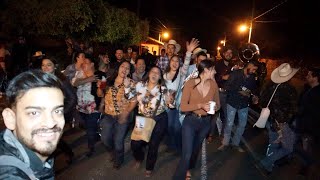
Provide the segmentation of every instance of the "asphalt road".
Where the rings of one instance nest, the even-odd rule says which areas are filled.
[[[261,179],[305,179],[298,175],[300,168],[300,162],[296,159],[291,160],[290,163],[286,164],[274,169],[274,172],[268,177],[263,176],[254,166],[255,160],[261,158],[265,152],[267,144],[267,134],[265,130],[254,128],[249,122],[242,141],[242,145],[247,152],[243,153],[230,149],[222,152],[216,151],[220,144],[221,139],[217,137],[212,144],[207,144],[207,174],[208,179],[227,180],[240,179],[238,180]],[[125,161],[123,167],[119,170],[114,170],[109,160],[109,155],[101,143],[97,143],[97,152],[90,158],[85,157],[86,147],[85,131],[77,129],[73,132],[65,135],[65,140],[71,144],[76,154],[75,161],[69,167],[65,162],[65,157],[62,153],[56,157],[56,170],[57,174],[56,179],[60,180],[81,179],[85,180],[92,179],[96,180],[101,179],[122,180],[126,179],[137,180],[144,179],[145,163],[138,171],[132,168],[134,161],[130,149],[130,139],[129,134],[126,138],[125,147]],[[153,175],[150,179],[171,179],[179,161],[179,157],[169,153],[165,152],[165,147],[163,144],[160,146],[158,158]],[[200,179],[200,157],[197,166],[193,172],[193,179]]]
[[[288,163],[274,169],[273,173],[268,177],[263,176],[254,166],[254,161],[262,157],[266,150],[267,142],[267,134],[265,129],[259,129],[251,127],[255,117],[251,114],[241,144],[247,152],[241,153],[231,149],[221,152],[217,151],[221,140],[218,136],[215,138],[213,143],[207,145],[207,179],[214,180],[244,180],[277,179],[281,180],[286,179],[294,180],[299,179],[306,179],[298,175],[301,165],[300,161],[296,158],[293,159]],[[74,128],[65,132],[64,139],[70,144],[73,149],[75,156],[73,163],[69,166],[66,162],[66,156],[58,151],[55,163],[56,180],[69,180],[73,179],[78,180],[127,180],[125,179],[135,180],[146,179],[144,176],[144,162],[139,170],[134,170],[132,167],[134,161],[130,149],[130,132],[125,141],[125,161],[123,167],[119,170],[114,170],[109,160],[109,155],[100,141],[96,146],[96,153],[88,159],[85,155],[87,148],[85,133],[84,129]],[[179,157],[169,153],[165,152],[165,146],[162,144],[159,149],[159,153],[158,158],[153,175],[150,179],[169,180],[173,175],[179,161]],[[192,173],[193,175],[192,179],[200,179],[200,157],[196,167]],[[0,130],[5,128],[2,118],[0,121]],[[6,106],[0,102],[0,111]]]

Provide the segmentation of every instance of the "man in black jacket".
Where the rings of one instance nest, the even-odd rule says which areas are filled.
[[[3,110],[2,115],[7,129],[0,133],[0,179],[54,179],[53,159],[49,157],[56,148],[58,142],[61,137],[63,128],[65,123],[63,110],[64,108],[64,97],[61,88],[60,82],[54,75],[35,70],[22,73],[13,79],[10,83],[6,92],[7,99],[9,107]]]
[[[258,97],[255,95],[257,94],[256,89],[256,83],[255,79],[254,74],[258,69],[259,65],[259,62],[254,60],[247,63],[243,69],[236,70],[231,73],[225,85],[225,89],[227,93],[227,97],[226,101],[227,107],[227,121],[225,125],[224,133],[224,137],[221,145],[217,150],[223,150],[229,146],[229,142],[231,138],[231,133],[236,113],[238,114],[238,126],[237,126],[232,139],[232,146],[241,153],[245,151],[239,146],[240,140],[244,132],[247,121],[248,113],[248,107],[251,100],[255,105],[258,101]]]

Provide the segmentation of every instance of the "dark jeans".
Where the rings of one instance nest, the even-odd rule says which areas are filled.
[[[168,117],[167,112],[163,112],[155,117],[154,119],[156,122],[156,124],[153,130],[149,143],[148,143],[144,141],[136,141],[132,140],[131,143],[131,150],[132,148],[134,158],[138,161],[142,162],[144,159],[144,146],[148,145],[149,146],[148,151],[146,163],[146,170],[152,171],[154,168],[157,158],[159,145],[165,134],[167,129],[168,123]]]
[[[85,123],[87,136],[88,142],[88,148],[92,150],[94,147],[94,146],[98,139],[98,126],[97,122],[100,116],[100,113],[97,112],[89,114],[82,113],[80,112],[81,117],[84,121]]]
[[[124,141],[128,126],[128,122],[121,124],[118,123],[118,119],[114,117],[109,115],[105,115],[105,116],[100,123],[101,129],[101,139],[104,145],[110,150],[112,150],[112,152],[115,157],[115,163],[120,164],[122,164],[124,160]]]
[[[197,161],[197,158],[203,141],[207,135],[210,129],[210,120],[211,116],[204,117],[200,118],[192,114],[188,114],[185,118],[182,125],[182,156],[175,173],[173,179],[176,180],[183,180],[185,179],[187,170],[194,168]]]
[[[179,120],[179,111],[176,109],[169,109],[168,111],[167,109],[168,117],[168,127],[166,140],[166,144],[168,147],[169,148],[178,151],[176,152],[181,152],[181,124]]]
[[[225,133],[224,132],[224,128],[227,121],[227,102],[226,104],[227,93],[225,92],[219,92],[220,106],[220,110],[213,115],[211,119],[211,124],[210,135],[214,135],[214,134],[216,130],[217,125],[216,124],[217,119],[219,116],[220,114],[220,118],[222,123],[222,127],[221,134]]]
[[[217,123],[218,116],[219,118],[219,113],[218,112],[216,113],[215,114],[211,116],[210,121],[211,126],[210,127],[209,135],[213,136],[215,133],[217,126],[216,122]]]

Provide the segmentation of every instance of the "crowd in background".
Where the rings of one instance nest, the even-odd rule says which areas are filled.
[[[65,98],[65,119],[67,123],[79,123],[85,128],[87,135],[88,149],[87,156],[91,157],[95,152],[95,145],[97,141],[101,140],[109,153],[115,169],[120,169],[124,159],[124,140],[134,125],[136,115],[153,118],[156,123],[149,142],[132,140],[131,148],[135,161],[135,168],[139,167],[145,157],[144,147],[149,146],[146,159],[146,166],[145,177],[151,177],[157,160],[159,146],[163,139],[168,151],[180,155],[181,159],[174,175],[174,179],[192,179],[190,170],[194,168],[203,142],[211,143],[218,132],[223,139],[218,150],[222,151],[231,147],[239,152],[246,152],[240,143],[247,124],[249,107],[254,104],[258,104],[262,108],[269,107],[270,115],[266,126],[269,134],[269,143],[265,157],[257,164],[257,168],[265,173],[271,173],[277,161],[292,154],[296,144],[303,143],[297,151],[303,160],[304,172],[314,163],[314,152],[318,148],[319,136],[318,130],[320,117],[317,108],[320,104],[320,93],[319,86],[320,70],[316,68],[309,68],[306,77],[308,87],[299,99],[296,89],[289,81],[299,69],[291,67],[289,63],[284,63],[272,72],[271,78],[272,82],[260,90],[266,74],[259,60],[259,48],[250,43],[246,49],[237,50],[230,46],[225,46],[221,51],[221,59],[208,58],[207,50],[199,47],[199,40],[192,38],[185,46],[186,52],[180,53],[181,45],[174,40],[169,40],[160,51],[160,55],[156,56],[150,53],[147,47],[143,47],[140,52],[136,47],[129,47],[124,51],[122,47],[112,52],[106,50],[98,53],[90,46],[83,42],[76,44],[70,39],[66,39],[68,56],[73,62],[60,71],[55,57],[46,56],[40,49],[31,53],[30,49],[26,44],[24,37],[19,37],[17,43],[13,45],[11,51],[7,50],[4,43],[0,44],[0,58],[1,92],[5,92],[8,82],[16,75],[30,69],[40,69],[45,72],[54,74],[62,81]],[[62,140],[58,147],[68,154],[71,162],[73,155],[72,148]],[[210,101],[215,101],[214,113],[210,114]],[[246,50],[251,50],[251,56],[247,57]],[[239,123],[234,123],[236,118]],[[98,132],[101,127],[100,136]]]

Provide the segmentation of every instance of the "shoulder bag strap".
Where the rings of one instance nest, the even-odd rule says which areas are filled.
[[[277,85],[269,101],[267,105],[268,108],[270,104],[278,88],[281,84],[281,83]]]
[[[160,98],[160,99],[158,103],[157,104],[152,117],[154,118],[156,115],[158,109],[161,103],[162,98],[162,94],[161,85],[159,86]]]

